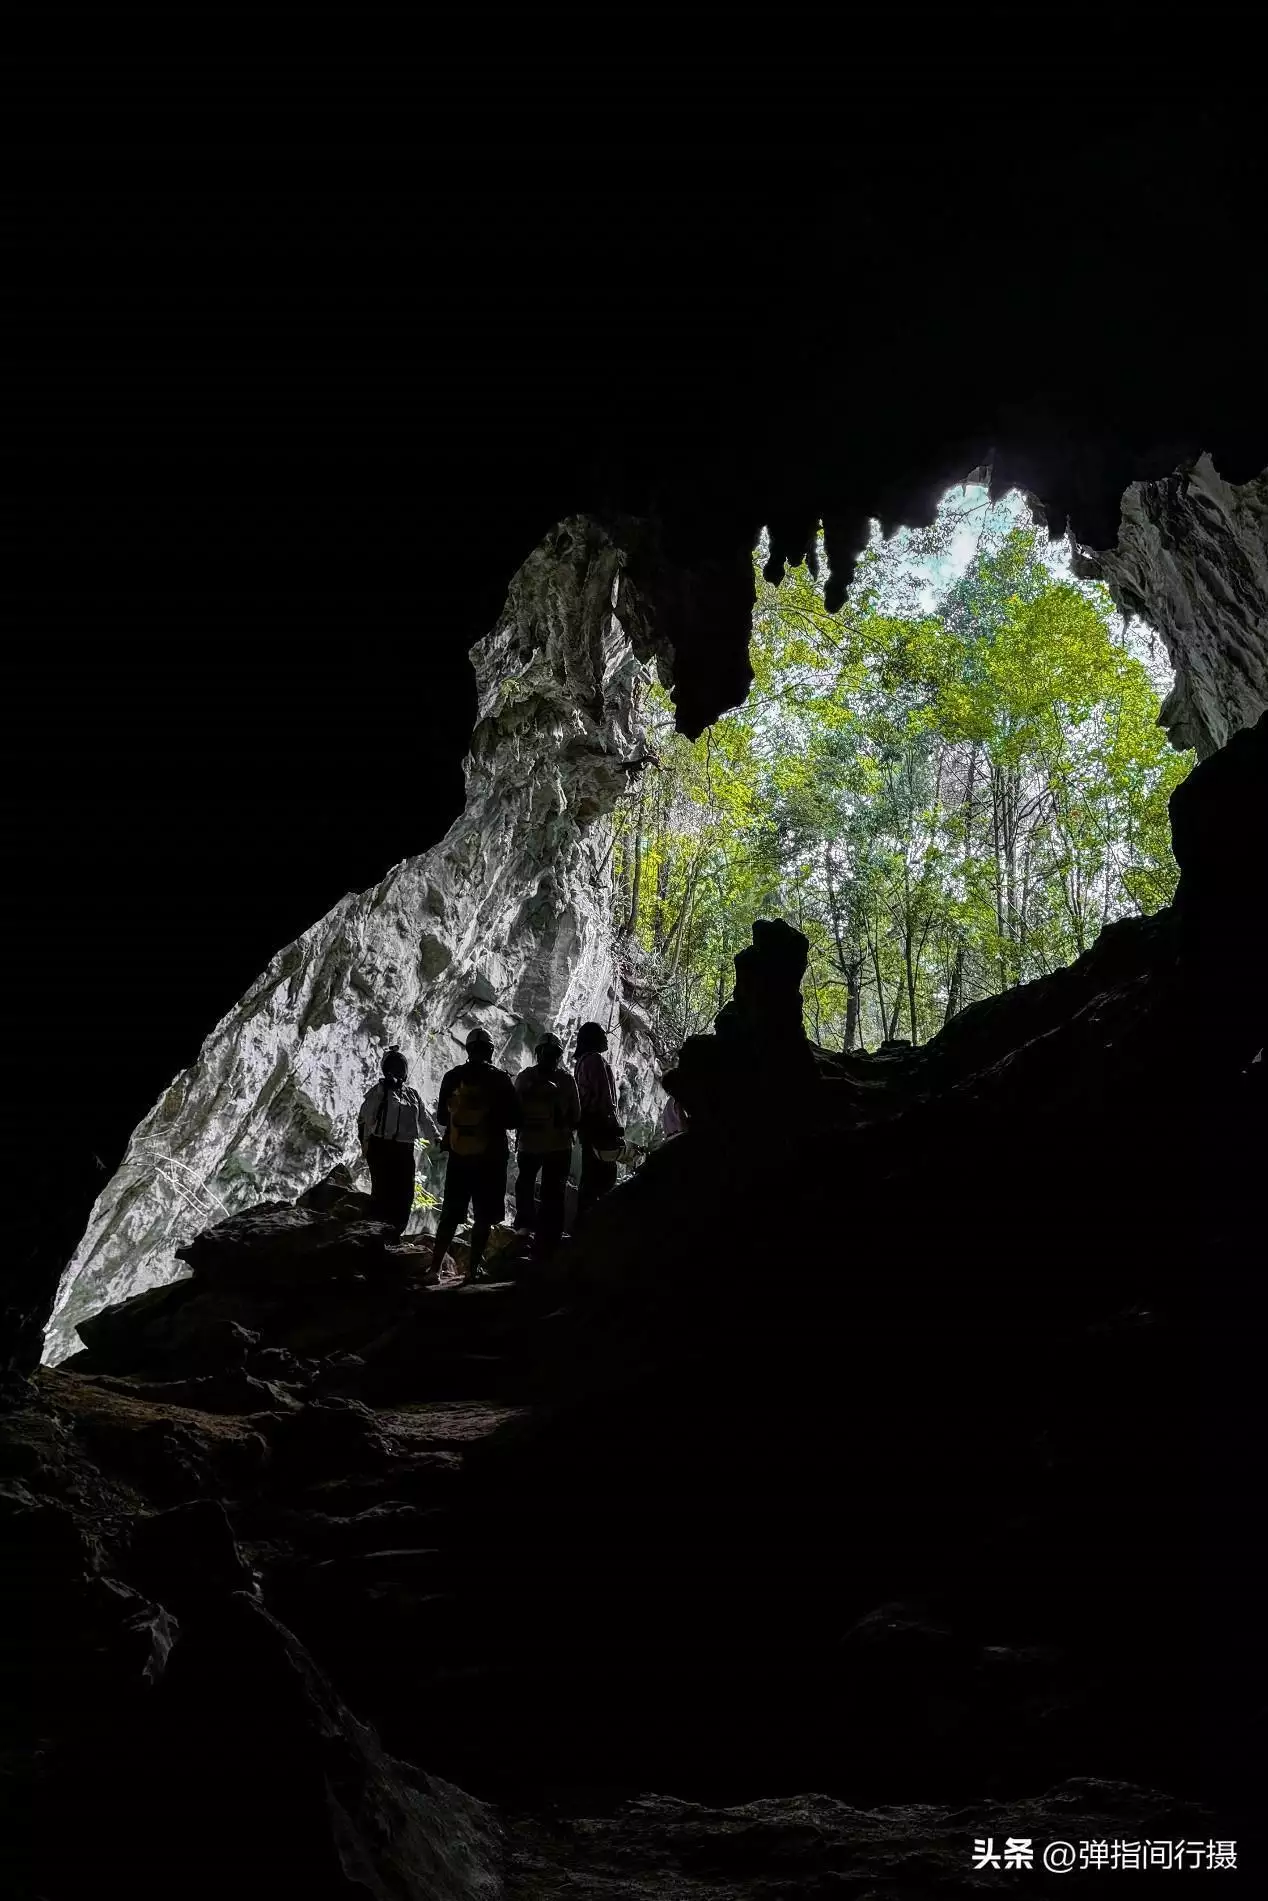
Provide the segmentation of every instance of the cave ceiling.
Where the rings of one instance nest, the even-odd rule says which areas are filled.
[[[508,294],[479,302],[481,412],[499,436],[496,586],[549,519],[575,507],[656,515],[672,557],[701,571],[712,607],[682,629],[677,694],[682,724],[693,730],[747,690],[747,555],[759,526],[770,528],[772,569],[801,553],[822,518],[836,588],[843,588],[873,516],[886,528],[929,521],[941,492],[975,468],[991,465],[995,487],[1028,490],[1051,526],[1090,547],[1113,546],[1124,488],[1208,450],[1226,480],[1244,481],[1268,462],[1268,394],[1257,318],[1267,286],[1254,199],[1265,172],[1252,112],[1239,119],[1232,58],[1213,78],[1165,76],[1156,58],[1101,38],[1097,59],[994,62],[988,83],[961,70],[832,67],[769,86],[761,112],[675,121],[679,138],[626,116],[596,166],[569,164],[568,148],[518,177],[474,248],[455,198],[456,243],[478,279],[487,266]],[[457,454],[481,458],[475,436]]]
[[[688,41],[686,25],[630,36],[614,58],[540,22],[517,44],[500,24],[479,51],[335,67],[316,44],[294,48],[288,85],[244,67],[229,110],[218,84],[154,96],[139,134],[93,139],[93,92],[85,83],[71,146],[40,188],[47,233],[95,333],[92,347],[32,366],[31,489],[86,497],[80,542],[107,589],[159,564],[251,585],[417,589],[430,642],[464,648],[489,627],[511,574],[554,521],[577,511],[655,516],[670,557],[699,571],[677,666],[680,719],[692,731],[746,691],[747,555],[759,526],[770,527],[773,564],[800,553],[820,518],[840,588],[869,523],[927,522],[944,487],[980,466],[1035,495],[1050,525],[1095,548],[1113,544],[1123,488],[1207,450],[1225,479],[1240,483],[1264,466],[1268,416],[1262,343],[1264,148],[1251,29],[1226,20],[1198,46],[1143,38],[1130,21],[1100,18],[1094,38],[1008,15],[942,27],[902,11],[831,35],[812,23]]]

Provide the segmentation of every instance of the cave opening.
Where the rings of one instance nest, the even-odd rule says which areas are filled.
[[[750,694],[692,741],[675,730],[673,703],[650,663],[639,709],[651,763],[620,804],[612,863],[614,918],[666,1049],[706,1030],[729,993],[734,957],[756,916],[781,916],[807,935],[811,954],[804,991],[807,1032],[819,1047],[860,1053],[926,1042],[968,1006],[1074,962],[1113,921],[1154,913],[1172,900],[1178,874],[1170,843],[1168,799],[1196,758],[1171,746],[1158,718],[1174,679],[1160,636],[1140,618],[1118,612],[1105,584],[1078,575],[1070,536],[1052,537],[1030,497],[1015,489],[993,495],[986,470],[945,491],[928,526],[885,534],[877,520],[837,609],[821,527],[806,558],[769,579],[770,536],[764,529],[755,549]]]
[[[1039,1840],[1063,1827],[1189,1837],[1208,1794],[1249,1795],[1257,1604],[1234,1602],[1211,1645],[1198,1540],[1173,1537],[1208,1512],[1237,1531],[1253,1470],[1259,1287],[1244,1265],[1263,1140],[1261,1035],[1246,944],[1263,942],[1264,723],[1259,652],[1258,498],[1198,469],[1130,499],[1135,522],[1168,526],[1161,558],[1138,525],[1115,559],[1115,599],[1148,599],[1180,667],[1170,731],[1209,747],[1193,777],[1157,723],[1168,678],[1147,628],[1122,622],[1021,498],[957,489],[927,531],[872,538],[841,609],[828,609],[826,545],[768,582],[758,541],[750,698],[690,741],[652,664],[690,591],[594,519],[573,517],[524,560],[497,625],[472,651],[480,699],[463,814],[439,843],[343,901],[275,959],[139,1130],[62,1286],[57,1355],[14,1424],[15,1519],[56,1588],[39,1605],[35,1657],[64,1693],[51,1813],[81,1813],[120,1866],[143,1844],[141,1894],[160,1893],[186,1829],[188,1786],[211,1792],[235,1855],[268,1797],[277,1816],[261,1894],[294,1887],[297,1845],[323,1844],[332,1762],[377,1842],[397,1814],[427,1823],[415,1893],[434,1893],[432,1846],[498,1827],[534,1893],[582,1858],[653,1871],[788,1867],[799,1890],[936,1855],[962,1869],[970,1830]],[[347,1171],[352,1126],[384,1041],[400,1037],[429,1103],[472,1020],[498,1028],[498,1054],[518,1067],[540,1027],[604,1019],[611,1034],[632,1178],[598,1200],[553,1260],[508,1254],[487,1286],[442,1276],[426,1236],[387,1241]],[[852,881],[870,893],[852,1015],[834,896]],[[188,1179],[242,1193],[224,1224],[189,1206]],[[71,1853],[38,1892],[81,1893],[90,1874]],[[912,1040],[932,1046],[876,1065],[836,1054]],[[1189,576],[1204,600],[1197,638],[1176,637]],[[687,1113],[678,1140],[654,1135],[667,1089]],[[1214,1483],[1203,1437],[1215,1426],[1235,1451]],[[1165,1193],[1123,1195],[1168,1156]],[[1205,606],[1219,553],[1224,620]],[[191,1173],[152,1170],[158,1141]]]

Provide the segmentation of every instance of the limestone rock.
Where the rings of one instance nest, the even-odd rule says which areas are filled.
[[[1211,1835],[1212,1817],[1196,1803],[1177,1801],[1156,1790],[1094,1778],[1072,1778],[1038,1796],[1004,1802],[983,1796],[966,1808],[927,1802],[864,1809],[825,1794],[767,1797],[728,1807],[647,1793],[600,1814],[563,1817],[547,1827],[532,1821],[514,1831],[509,1860],[516,1893],[567,1893],[571,1901],[603,1901],[618,1892],[624,1901],[657,1901],[667,1894],[690,1893],[694,1901],[731,1901],[767,1895],[837,1895],[898,1901],[909,1895],[978,1898],[1006,1878],[993,1863],[978,1873],[970,1852],[975,1837],[992,1836],[992,1851],[1001,1856],[1008,1837],[1031,1844],[1036,1869],[1048,1841],[1152,1837],[1167,1842]],[[1075,1875],[1071,1890],[1081,1893],[1104,1872],[1094,1867],[1090,1875]]]
[[[297,1199],[296,1207],[300,1209],[312,1209],[322,1213],[333,1213],[341,1219],[351,1221],[372,1218],[372,1196],[356,1190],[351,1170],[345,1164],[339,1164]]]
[[[189,1408],[203,1413],[245,1415],[294,1410],[299,1402],[282,1384],[255,1376],[240,1368],[231,1368],[193,1378],[141,1381],[122,1376],[89,1374],[83,1375],[94,1387],[161,1406]]]
[[[633,525],[619,542],[591,521],[574,517],[551,532],[515,575],[496,628],[471,649],[480,702],[467,762],[465,810],[438,846],[397,866],[374,888],[348,896],[275,958],[135,1130],[122,1163],[95,1203],[86,1231],[63,1275],[44,1351],[55,1362],[76,1350],[76,1324],[102,1309],[176,1278],[176,1251],[209,1225],[265,1197],[290,1202],[343,1162],[358,1166],[355,1116],[388,1044],[399,1043],[426,1103],[434,1105],[443,1073],[461,1058],[455,1040],[479,1024],[492,1034],[498,1063],[516,1073],[547,1026],[569,1043],[583,1019],[608,1024],[625,1125],[651,1127],[659,1110],[658,1061],[640,1017],[621,1013],[627,998],[613,937],[609,871],[613,808],[644,762],[637,691],[654,657],[666,675],[672,658],[659,631],[651,571]],[[434,1182],[433,1153],[423,1150],[420,1173]]]
[[[1176,680],[1159,717],[1178,749],[1193,747],[1204,760],[1224,745],[1233,733],[1254,723],[1268,707],[1268,472],[1240,486],[1225,482],[1205,455],[1164,479],[1133,483],[1124,494],[1117,547],[1105,553],[1082,550],[1074,567],[1086,577],[1105,580],[1121,610],[1141,617],[1159,631],[1176,669]]]
[[[129,1548],[134,1572],[156,1599],[181,1613],[198,1612],[206,1603],[238,1590],[259,1597],[257,1581],[233,1536],[223,1505],[217,1500],[203,1497],[141,1519],[133,1530]]]
[[[191,1378],[227,1367],[241,1366],[247,1353],[260,1342],[260,1334],[221,1309],[209,1315],[203,1287],[191,1278],[143,1293],[98,1314],[84,1323],[85,1352],[75,1356],[77,1369],[101,1374],[152,1372]]]
[[[127,1868],[129,1893],[149,1901],[171,1892],[173,1867],[187,1868],[184,1891],[201,1896],[233,1893],[248,1901],[270,1901],[289,1892],[327,1901],[371,1896],[380,1901],[493,1901],[501,1891],[499,1830],[490,1810],[461,1791],[387,1755],[373,1730],[350,1713],[302,1644],[246,1591],[212,1594],[174,1645],[146,1722],[136,1721],[103,1752],[100,1735],[60,1752],[37,1811],[45,1842],[42,1892],[83,1893],[105,1869]]]
[[[782,921],[757,920],[752,927],[752,944],[735,954],[735,993],[716,1018],[716,1035],[688,1037],[673,1068],[662,1078],[665,1088],[688,1112],[696,1126],[730,1127],[737,1101],[780,1102],[790,1090],[810,1088],[815,1080],[815,1062],[803,1028],[800,985],[808,960],[808,939]]]
[[[332,1214],[303,1209],[269,1209],[265,1211],[250,1209],[202,1232],[178,1251],[178,1257],[192,1266],[197,1276],[212,1286],[295,1286],[350,1278],[378,1264],[393,1230],[376,1221],[344,1222]]]

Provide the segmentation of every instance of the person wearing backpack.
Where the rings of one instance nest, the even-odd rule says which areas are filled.
[[[515,1090],[520,1102],[521,1118],[517,1139],[516,1227],[535,1231],[535,1252],[543,1252],[557,1244],[563,1234],[566,1181],[580,1109],[576,1085],[570,1073],[560,1065],[564,1048],[557,1037],[548,1033],[536,1044],[534,1063],[515,1078]],[[540,1213],[535,1215],[535,1190],[539,1172],[541,1179]]]
[[[582,1151],[582,1166],[578,1197],[579,1215],[615,1185],[624,1129],[618,1119],[616,1090],[612,1071],[605,1054],[608,1044],[606,1033],[598,1023],[583,1023],[577,1035],[575,1077],[580,1106],[579,1133]]]
[[[422,1132],[423,1104],[418,1092],[405,1084],[408,1071],[405,1057],[397,1046],[391,1046],[382,1059],[382,1079],[368,1091],[358,1116],[358,1137],[372,1179],[371,1218],[389,1223],[402,1236],[408,1223],[413,1206],[415,1187],[415,1145]]]
[[[491,1228],[504,1218],[508,1161],[507,1131],[520,1125],[520,1103],[510,1076],[492,1065],[493,1043],[487,1032],[477,1027],[466,1037],[467,1062],[445,1074],[438,1099],[437,1120],[443,1132],[441,1146],[447,1157],[442,1207],[433,1248],[433,1263],[439,1268],[458,1228],[471,1208],[473,1216],[468,1279],[478,1279]]]

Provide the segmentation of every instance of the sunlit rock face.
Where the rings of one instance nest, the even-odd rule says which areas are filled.
[[[61,1281],[45,1353],[54,1362],[77,1348],[76,1321],[177,1275],[174,1249],[206,1226],[250,1202],[293,1198],[339,1161],[356,1159],[355,1114],[389,1044],[400,1043],[429,1108],[445,1070],[462,1059],[457,1040],[478,1024],[491,1032],[498,1062],[514,1073],[531,1060],[534,1042],[549,1027],[569,1046],[578,1024],[590,1018],[607,1025],[626,1127],[637,1138],[659,1111],[658,1062],[615,955],[610,876],[613,809],[643,757],[635,690],[653,658],[666,678],[673,658],[655,627],[654,590],[634,581],[640,531],[632,524],[619,540],[584,518],[557,526],[517,572],[496,628],[471,650],[480,702],[467,762],[465,810],[438,846],[395,867],[377,887],[347,897],[276,957],[133,1133],[123,1162],[94,1206],[86,1232]]]
[[[1076,571],[1105,580],[1122,610],[1141,617],[1160,632],[1176,670],[1175,685],[1159,715],[1177,749],[1195,748],[1200,758],[1211,756],[1238,730],[1253,725],[1268,707],[1268,473],[1239,486],[1223,481],[1205,454],[1191,466],[1162,479],[1132,484],[1125,493],[1117,548],[1104,553],[1081,552]]]

